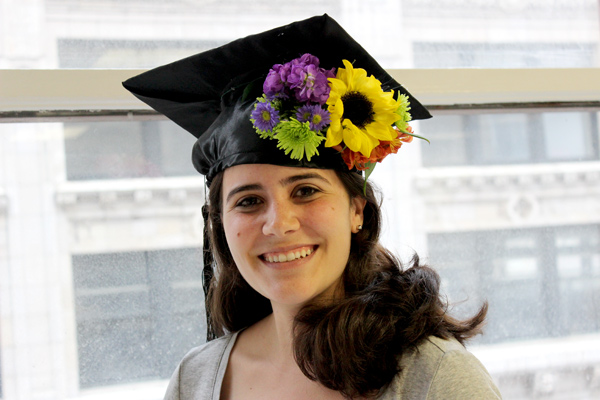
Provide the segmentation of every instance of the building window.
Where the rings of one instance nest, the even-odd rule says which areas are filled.
[[[59,68],[150,68],[167,63],[220,46],[226,42],[217,40],[200,40],[190,41],[178,40],[174,41],[158,40],[104,40],[63,38],[57,40]]]
[[[148,177],[198,176],[191,163],[191,148],[196,139],[186,131],[169,121],[150,120],[148,121],[119,121],[109,122],[105,121],[68,123],[64,123],[65,149],[67,180],[75,180],[114,179]]]
[[[597,113],[591,112],[537,112],[448,115],[438,115],[433,119],[420,122],[420,130],[431,141],[431,145],[422,146],[423,164],[428,167],[477,165],[493,165],[588,161],[599,160],[599,136]]]
[[[415,42],[413,46],[414,60],[414,68],[463,68],[467,67],[492,68],[534,68],[551,67],[572,68],[595,67],[596,43],[590,43],[479,43]]]
[[[201,344],[205,341],[205,328],[204,298],[201,281],[201,249],[178,249],[172,250],[121,253],[76,255],[72,256],[76,312],[80,386],[83,388],[155,379],[164,379],[170,377],[178,362],[191,347]]]
[[[472,313],[480,301],[488,300],[490,304],[489,318],[485,333],[479,340],[485,343],[494,343],[512,340],[530,339],[591,333],[600,330],[600,225],[584,225],[491,231],[433,234],[428,235],[431,263],[440,272],[445,290],[451,303],[457,304],[457,310],[462,314]]]

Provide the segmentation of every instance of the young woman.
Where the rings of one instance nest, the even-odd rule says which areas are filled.
[[[148,72],[125,82],[125,88],[199,137],[191,157],[197,170],[206,176],[210,192],[206,225],[205,269],[208,291],[209,338],[218,337],[186,354],[172,378],[165,399],[328,399],[357,398],[404,399],[497,399],[501,397],[484,367],[462,346],[463,341],[478,333],[487,311],[485,306],[470,320],[460,322],[448,316],[439,295],[439,278],[433,270],[419,264],[417,256],[406,269],[378,243],[381,211],[370,184],[364,180],[375,164],[415,136],[407,121],[430,116],[427,111],[330,18],[324,15],[233,42],[220,48]]]

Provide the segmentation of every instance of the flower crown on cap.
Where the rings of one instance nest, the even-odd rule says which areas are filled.
[[[278,140],[277,146],[293,159],[302,160],[305,156],[308,161],[318,152],[318,148],[324,140],[324,145],[339,151],[348,168],[364,171],[366,180],[377,163],[382,161],[388,154],[396,153],[403,143],[410,143],[414,137],[425,139],[414,134],[408,123],[411,119],[408,96],[399,93],[394,98],[394,91],[383,92],[380,81],[373,76],[368,76],[364,69],[354,68],[349,61],[343,60],[344,68],[327,70],[319,67],[319,58],[307,53],[287,63],[274,65],[270,70],[263,85],[263,96],[258,98],[251,115],[251,120],[256,131],[261,138]]]

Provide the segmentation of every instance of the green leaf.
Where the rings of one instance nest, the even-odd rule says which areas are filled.
[[[423,140],[431,144],[429,140],[425,138],[415,134],[402,130],[399,130],[403,133],[410,135],[410,136],[418,138]]]
[[[247,100],[255,87],[257,83],[257,80],[253,80],[255,81],[250,82],[244,89],[241,99],[244,103]]]
[[[369,162],[364,165],[368,168],[365,171],[365,180],[367,180],[375,168],[375,166],[378,164],[375,162]]]
[[[363,194],[366,195],[366,184],[368,179],[374,170],[377,163],[375,163],[369,162],[365,164],[367,168],[365,171],[365,179],[363,187]]]

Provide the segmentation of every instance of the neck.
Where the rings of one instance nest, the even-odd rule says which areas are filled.
[[[289,367],[298,368],[295,361],[293,351],[293,326],[295,317],[303,305],[291,305],[278,303],[271,301],[273,313],[266,317],[247,329],[259,340],[253,344],[264,350],[260,353],[268,358],[272,362],[283,368]],[[343,296],[343,290],[340,284],[337,284],[319,296],[320,301],[326,302],[340,296]]]
[[[270,349],[270,354],[274,357],[273,361],[282,365],[291,364],[295,365],[293,354],[293,324],[294,318],[298,310],[272,303],[273,313],[262,321],[264,325],[265,338],[268,342]]]

